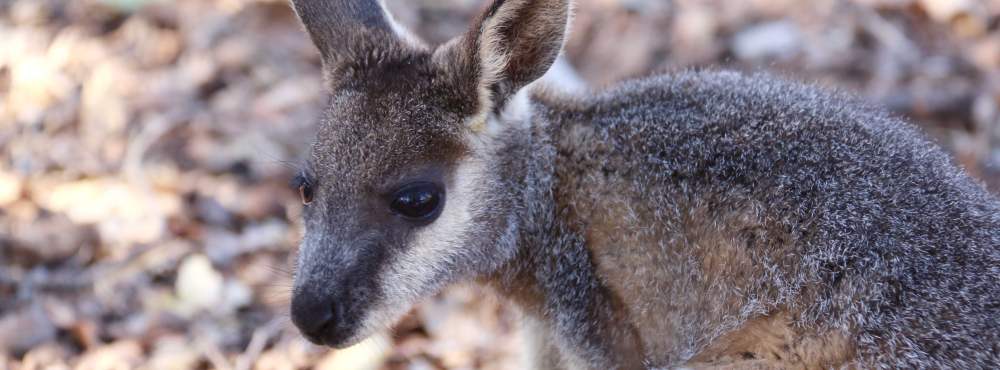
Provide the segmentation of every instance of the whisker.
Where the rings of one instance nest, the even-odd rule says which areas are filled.
[[[263,266],[272,273],[276,275],[281,275],[284,277],[294,277],[294,271],[285,267],[279,265],[271,264],[264,264]]]

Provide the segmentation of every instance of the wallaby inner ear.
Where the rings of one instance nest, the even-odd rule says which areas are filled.
[[[320,52],[326,71],[369,67],[390,59],[404,56],[416,49],[426,48],[420,40],[394,21],[381,0],[292,0],[293,8],[305,27],[315,45]]]
[[[464,74],[464,81],[474,83],[479,99],[479,111],[485,114],[499,112],[518,91],[545,74],[561,52],[570,16],[570,0],[494,0],[481,15],[466,34],[441,47],[434,57],[450,64],[453,71]]]

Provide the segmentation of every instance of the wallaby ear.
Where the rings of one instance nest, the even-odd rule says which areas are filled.
[[[448,65],[450,70],[461,75],[463,82],[474,83],[480,102],[479,111],[489,113],[499,111],[518,91],[545,74],[561,52],[570,16],[570,0],[494,0],[473,24],[471,29],[464,35],[444,45],[436,51],[435,58]]]
[[[292,0],[293,8],[305,27],[315,45],[320,51],[322,60],[328,72],[359,67],[368,67],[389,59],[402,56],[416,49],[426,48],[422,42],[394,21],[381,0]]]

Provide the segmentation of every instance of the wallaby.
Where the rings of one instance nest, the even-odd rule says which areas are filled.
[[[544,369],[739,368],[1000,368],[1000,202],[911,126],[853,98],[763,76],[723,72],[684,72],[632,81],[590,97],[564,97],[533,85],[560,54],[571,15],[570,0],[494,0],[465,34],[439,46],[428,46],[395,22],[379,0],[291,0],[321,56],[329,100],[319,119],[317,139],[295,184],[302,196],[305,231],[300,247],[291,304],[292,322],[313,342],[342,348],[392,324],[419,300],[459,280],[475,280],[521,308],[532,333],[534,367]]]

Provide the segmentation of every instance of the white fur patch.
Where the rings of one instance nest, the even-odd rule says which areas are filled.
[[[551,68],[536,82],[544,85],[547,88],[555,89],[563,93],[580,95],[589,91],[590,87],[587,82],[583,79],[569,62],[564,55],[560,55],[556,60]]]
[[[534,84],[530,84],[514,95],[500,111],[499,115],[488,112],[483,117],[475,116],[469,119],[478,119],[482,120],[477,131],[474,127],[471,131],[470,140],[473,143],[474,149],[477,153],[486,153],[489,149],[488,144],[492,142],[508,130],[513,129],[523,130],[530,128],[532,114],[530,96],[530,88]]]
[[[546,363],[545,355],[552,355],[545,352],[549,343],[547,343],[548,339],[545,330],[539,322],[533,318],[522,314],[521,320],[522,324],[521,328],[524,330],[525,337],[523,349],[524,353],[521,366],[523,369],[538,370],[543,370]]]
[[[466,235],[474,216],[472,202],[474,201],[478,179],[482,179],[485,164],[474,156],[459,164],[454,175],[454,182],[446,196],[444,208],[438,219],[416,232],[410,245],[404,253],[394,260],[380,274],[380,285],[384,292],[384,299],[368,311],[359,330],[349,342],[359,340],[368,334],[386,328],[411,309],[412,305],[422,296],[440,288],[440,275],[450,273],[444,269],[452,268],[450,262],[459,257],[463,250]]]
[[[515,128],[526,129],[531,125],[531,109],[530,90],[535,83],[532,83],[518,91],[506,104],[501,111],[501,117],[503,121],[509,124],[514,124]]]

